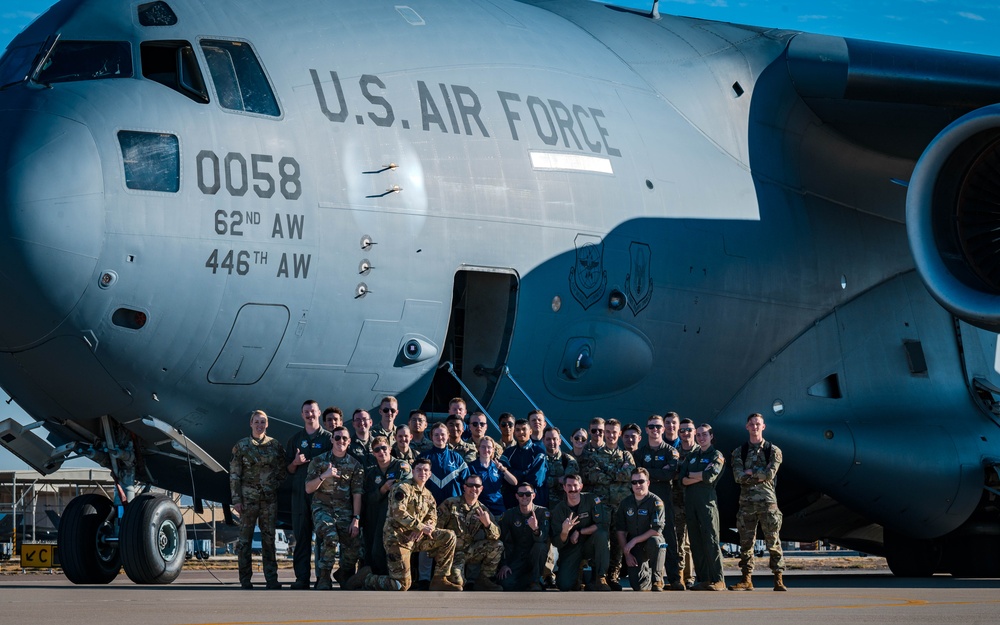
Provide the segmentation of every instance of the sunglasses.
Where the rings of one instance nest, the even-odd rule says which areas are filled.
[[[470,422],[469,426],[472,427],[486,427],[487,424],[484,422]]]
[[[513,422],[501,422],[500,425],[501,428],[506,428],[515,426]]]
[[[692,432],[695,430],[692,428],[679,428],[678,432]]]
[[[592,429],[589,431],[593,434],[598,434],[602,435],[604,434],[604,430],[602,429]]]
[[[350,441],[350,436],[342,435],[335,435],[332,440],[339,441]]]
[[[532,492],[518,492],[516,493],[517,497],[529,497],[535,493]]]
[[[586,441],[588,437],[584,436],[575,436],[574,435],[573,440],[578,441]]]
[[[631,480],[631,484],[634,485],[638,485],[645,484],[646,482],[646,480]]]
[[[471,484],[466,482],[465,486],[469,488],[476,489],[480,489],[484,486],[480,483]]]
[[[382,408],[381,411],[384,414],[393,413],[397,413],[399,409],[386,408]]]
[[[655,424],[651,425],[646,425],[647,429],[656,430],[661,430],[665,427],[664,426],[659,424]]]
[[[378,446],[372,448],[372,452],[375,453],[383,452],[388,451],[388,447],[386,446]]]

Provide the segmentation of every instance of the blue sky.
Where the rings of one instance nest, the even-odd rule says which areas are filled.
[[[796,2],[771,0],[661,0],[660,13],[682,15],[745,24],[777,27],[826,34],[995,55],[1000,55],[1000,37],[996,34],[1000,23],[1000,3],[993,0],[821,0]],[[47,0],[8,0],[0,11],[0,48],[5,48],[13,37],[53,2]],[[0,403],[0,420],[11,417],[25,423],[31,422],[14,404]],[[26,468],[19,460],[0,448],[0,470]],[[0,399],[7,399],[6,395],[0,392]],[[418,5],[422,0],[411,0]]]

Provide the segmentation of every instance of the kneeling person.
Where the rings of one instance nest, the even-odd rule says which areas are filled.
[[[539,591],[544,590],[538,581],[546,564],[550,544],[549,531],[550,513],[546,508],[534,505],[534,487],[526,482],[522,482],[518,487],[516,493],[518,507],[506,510],[500,520],[500,530],[504,551],[503,559],[498,576],[505,591]]]
[[[662,588],[662,573],[667,545],[662,533],[666,524],[665,506],[661,498],[649,492],[649,472],[644,468],[639,468],[632,472],[631,481],[632,495],[623,500],[618,509],[616,523],[616,538],[625,558],[631,588],[636,591],[650,591],[655,581]],[[679,578],[670,581],[681,587]]]
[[[600,497],[590,493],[582,493],[583,479],[577,474],[570,473],[564,476],[564,490],[567,497],[553,508],[551,514],[551,526],[552,542],[558,551],[559,557],[556,583],[560,591],[568,591],[576,588],[578,572],[583,559],[590,561],[593,574],[586,590],[611,591],[606,579],[610,559],[609,528],[610,520]]]
[[[438,528],[453,531],[456,536],[456,544],[454,561],[452,567],[451,581],[462,586],[467,578],[466,564],[480,564],[480,572],[474,584],[475,590],[499,591],[503,588],[490,579],[496,574],[503,551],[499,527],[490,511],[478,498],[484,484],[479,475],[470,474],[464,481],[462,496],[449,498],[439,505],[437,524]]]
[[[369,567],[365,567],[347,581],[346,589],[396,590],[405,591],[411,586],[410,557],[413,552],[426,551],[435,561],[434,576],[430,584],[430,590],[462,591],[462,587],[446,579],[452,570],[456,540],[454,532],[436,528],[437,515],[436,502],[425,485],[431,474],[431,461],[426,458],[419,458],[413,463],[411,480],[397,483],[390,492],[388,516],[383,533],[389,575],[374,575]]]
[[[331,573],[335,560],[336,546],[340,544],[340,568],[337,575],[338,582],[344,583],[354,572],[361,554],[360,516],[364,491],[364,471],[359,461],[348,453],[351,439],[346,428],[341,426],[334,429],[332,450],[313,458],[309,464],[305,489],[307,494],[312,494],[312,517],[317,541],[321,546],[317,563],[318,577],[315,589],[328,590],[332,588]]]

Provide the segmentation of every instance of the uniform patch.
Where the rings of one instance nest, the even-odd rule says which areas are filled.
[[[641,517],[642,516],[648,515],[648,510],[644,509],[639,509],[638,513]]]
[[[595,504],[600,504],[601,502],[601,498],[599,497],[594,497],[594,500]]]
[[[514,526],[518,528],[522,526],[522,522],[519,520],[515,520],[513,524]]]
[[[626,515],[630,517],[635,515],[635,511],[634,509],[630,507],[631,508],[626,509]]]
[[[378,485],[379,485],[382,483],[383,479],[381,476],[377,476],[374,478],[374,482]]]
[[[550,516],[550,514],[548,510],[546,510],[544,514],[545,518],[549,518]]]
[[[651,462],[652,459],[651,456],[647,454],[647,455],[644,456],[644,462]]]

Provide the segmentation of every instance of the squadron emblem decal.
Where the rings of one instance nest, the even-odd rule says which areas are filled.
[[[650,276],[650,261],[651,253],[648,243],[632,242],[630,246],[630,253],[631,259],[630,272],[626,277],[626,292],[628,305],[635,317],[648,305],[652,295],[653,285]]]
[[[578,234],[575,240],[576,254],[576,261],[569,274],[569,287],[573,296],[585,310],[598,301],[604,293],[607,283],[607,273],[603,267],[603,242],[601,238],[592,235]]]

